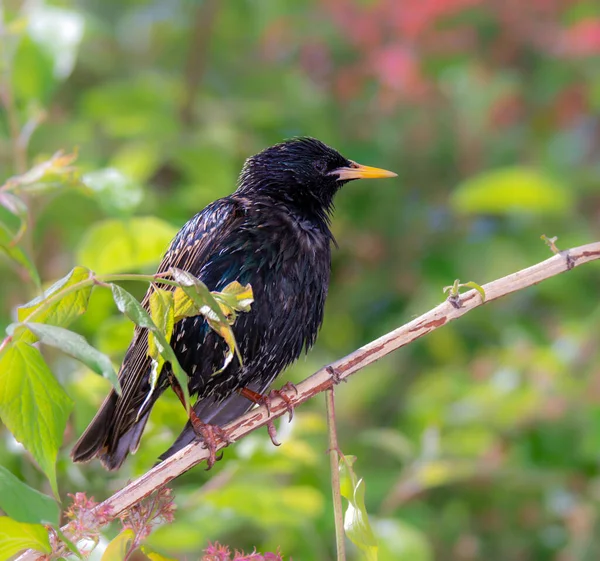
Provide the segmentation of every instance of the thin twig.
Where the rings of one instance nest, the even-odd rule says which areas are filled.
[[[284,392],[293,408],[335,385],[334,378],[338,381],[345,379],[393,351],[402,347],[460,317],[477,307],[536,284],[588,262],[600,259],[600,241],[559,253],[542,262],[482,286],[486,296],[485,303],[475,288],[459,296],[457,308],[446,301],[408,323],[364,346],[343,358],[320,370],[296,386],[297,391],[291,390]],[[208,458],[209,452],[203,448],[203,442],[193,442],[150,470],[145,474],[116,493],[90,512],[91,524],[95,519],[95,510],[108,508],[115,517],[119,515],[161,487]],[[236,441],[288,412],[290,406],[282,398],[275,398],[271,401],[269,417],[264,406],[253,409],[224,428],[231,439]],[[40,558],[40,553],[30,550],[19,557],[17,561],[29,561]],[[221,443],[216,449],[225,447]]]
[[[337,561],[346,561],[345,543],[344,520],[340,488],[338,444],[335,416],[335,411],[334,388],[332,387],[325,392],[326,402],[327,419],[329,438],[329,446],[332,492],[335,527]]]

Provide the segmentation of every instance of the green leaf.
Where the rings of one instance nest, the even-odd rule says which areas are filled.
[[[21,551],[27,549],[33,549],[45,553],[51,553],[51,548],[47,531],[42,525],[36,524],[29,524],[15,521],[7,516],[0,516],[0,561],[5,561]]]
[[[22,306],[17,309],[17,317],[20,322],[42,322],[47,324],[65,327],[86,311],[92,289],[91,283],[69,293],[63,297],[48,304],[48,299],[56,295],[61,291],[70,289],[75,285],[89,279],[92,275],[91,271],[83,267],[77,266],[70,273],[55,283],[39,297]],[[22,338],[31,342],[35,341],[35,337],[28,333]]]
[[[190,407],[190,399],[188,387],[189,380],[187,375],[181,367],[173,350],[163,333],[156,326],[148,313],[142,306],[133,296],[118,285],[112,283],[111,288],[113,293],[113,297],[118,309],[138,326],[145,328],[152,332],[159,346],[159,350],[165,361],[170,363],[173,372],[181,388],[184,397],[186,410],[189,411]]]
[[[167,557],[159,553],[144,545],[141,548],[142,552],[152,561],[178,561],[173,558]]]
[[[225,314],[220,304],[216,301],[214,296],[208,289],[205,284],[188,272],[172,267],[169,271],[175,281],[181,285],[181,288],[185,293],[196,305],[197,312],[205,317],[210,327],[225,340],[229,348],[229,351],[225,358],[223,366],[212,374],[215,375],[223,371],[231,361],[235,353],[242,364],[242,358],[231,327],[230,320]],[[176,308],[175,316],[178,316]]]
[[[56,533],[60,539],[73,554],[79,559],[84,559],[82,554],[77,547],[62,531],[57,525],[53,529]]]
[[[25,35],[20,42],[13,58],[11,82],[16,100],[22,105],[46,105],[56,85],[56,82],[53,75],[52,60],[48,53],[29,37]]]
[[[176,229],[166,222],[154,217],[135,217],[125,220],[118,220],[114,219],[96,223],[88,230],[77,250],[77,261],[87,266],[99,274],[126,272],[147,268],[157,264],[169,243],[176,233]]]
[[[485,172],[464,182],[454,192],[451,199],[451,205],[457,212],[502,214],[520,212],[555,214],[567,214],[571,208],[574,201],[570,191],[564,185],[560,184],[537,169],[524,167],[508,167]]]
[[[49,523],[55,526],[59,525],[59,509],[58,505],[54,499],[43,494],[27,485],[5,468],[0,465],[0,508],[9,516],[16,521],[27,523]]]
[[[340,474],[340,491],[342,496],[347,499],[349,504],[344,517],[344,528],[347,536],[363,553],[367,561],[377,561],[378,552],[377,540],[370,525],[364,501],[365,491],[365,485],[364,480],[358,478],[352,467],[356,459],[353,455],[340,458],[339,468]]]
[[[55,464],[59,447],[62,443],[66,423],[73,403],[49,370],[39,350],[21,341],[15,341],[0,356],[0,418],[18,441],[30,452],[50,481],[54,494],[58,496]]]
[[[136,535],[132,529],[126,529],[114,538],[107,546],[102,556],[101,561],[123,561],[126,557],[133,544]]]
[[[172,291],[161,289],[155,289],[151,295],[149,301],[151,319],[168,343],[170,343],[174,324],[174,296]],[[150,378],[150,389],[146,398],[140,409],[143,409],[147,401],[152,395],[155,390],[157,382],[165,361],[163,355],[160,350],[162,347],[153,332],[149,330],[148,335],[148,353],[152,360],[152,370]]]
[[[13,324],[6,330],[10,334],[19,332],[14,330],[19,327],[25,328],[32,332],[39,341],[44,344],[58,349],[78,360],[83,363],[96,373],[103,376],[109,380],[119,395],[121,392],[120,384],[118,378],[111,361],[107,356],[90,345],[84,337],[74,332],[64,328],[47,324],[37,323],[21,323],[19,324]]]
[[[213,294],[218,301],[221,300],[235,311],[250,312],[250,307],[254,300],[252,289],[250,284],[243,286],[238,282],[234,281],[228,285],[220,292]]]
[[[15,235],[11,232],[7,226],[0,222],[0,251],[4,252],[10,259],[20,266],[23,267],[37,287],[41,287],[41,281],[36,268],[31,258],[24,250],[14,243],[15,241]]]

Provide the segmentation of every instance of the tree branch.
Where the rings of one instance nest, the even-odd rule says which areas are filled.
[[[600,259],[600,241],[560,252],[547,260],[494,281],[482,286],[486,294],[485,303],[477,290],[471,290],[461,295],[452,302],[447,301],[399,328],[371,342],[343,358],[323,368],[296,386],[298,391],[290,390],[285,393],[293,406],[297,406],[392,352],[460,317],[475,308],[536,284],[588,262]],[[193,442],[116,493],[90,512],[90,521],[94,521],[95,511],[109,508],[112,515],[117,516],[185,472],[207,459],[208,453],[201,442]],[[287,404],[280,398],[273,398],[268,416],[264,405],[252,410],[224,428],[231,439],[236,441],[288,412]],[[40,558],[41,554],[29,549],[16,561],[29,561]],[[68,526],[62,529],[68,534]]]

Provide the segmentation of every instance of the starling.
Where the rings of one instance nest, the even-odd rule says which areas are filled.
[[[394,177],[392,172],[357,164],[314,138],[294,138],[266,149],[245,161],[235,193],[210,204],[183,226],[170,245],[158,269],[159,274],[175,267],[187,271],[205,283],[210,290],[220,290],[233,281],[251,285],[255,299],[250,311],[239,315],[232,328],[242,357],[242,364],[235,358],[217,375],[228,349],[225,341],[210,328],[202,316],[186,318],[175,324],[170,344],[189,379],[189,394],[196,397],[189,421],[173,445],[160,458],[165,459],[200,436],[209,441],[213,428],[223,426],[249,410],[282,371],[313,345],[322,322],[330,275],[332,234],[329,227],[334,195],[347,182],[356,179]],[[161,371],[154,391],[149,398],[151,365],[148,349],[147,329],[137,327],[119,372],[122,394],[118,396],[113,389],[72,451],[74,461],[86,461],[98,456],[107,469],[119,469],[129,452],[135,453],[153,405],[161,393],[170,386],[181,394],[167,362]]]

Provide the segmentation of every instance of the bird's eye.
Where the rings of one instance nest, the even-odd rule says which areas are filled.
[[[323,160],[317,160],[315,161],[314,162],[314,166],[316,170],[320,173],[325,173],[327,170],[327,163]]]

